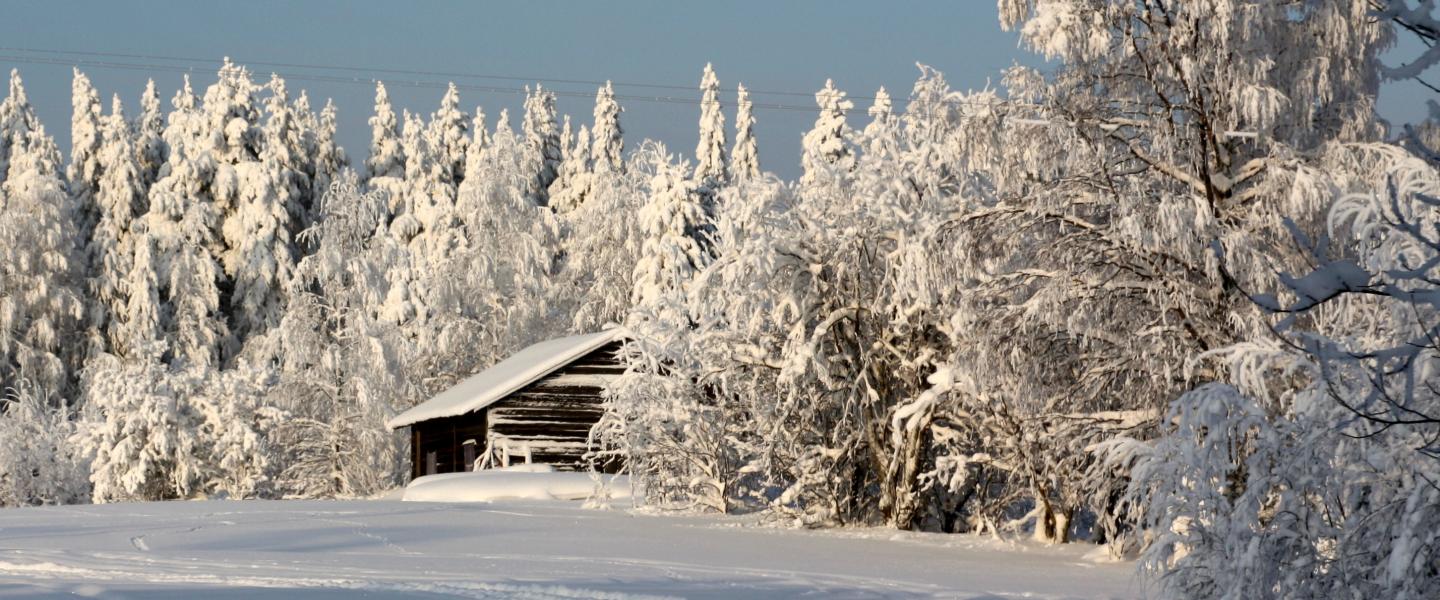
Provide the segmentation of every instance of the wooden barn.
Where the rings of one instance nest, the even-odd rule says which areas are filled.
[[[482,468],[526,463],[549,464],[564,471],[589,468],[583,456],[589,449],[588,434],[603,413],[601,391],[625,370],[617,356],[624,339],[621,327],[600,332],[550,340],[531,345],[497,364],[462,381],[433,398],[394,417],[386,424],[392,429],[410,427],[412,478],[433,474],[472,470],[478,461]],[[600,465],[608,472],[618,465]]]

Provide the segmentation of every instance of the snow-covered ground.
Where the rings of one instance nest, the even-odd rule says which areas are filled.
[[[748,518],[652,516],[624,510],[587,510],[576,501],[519,500],[468,504],[383,501],[218,501],[120,504],[0,510],[0,598],[136,598],[225,600],[247,598],[347,599],[354,598],[622,598],[658,596],[697,598],[813,597],[818,598],[1099,598],[1140,596],[1131,564],[1097,563],[1085,558],[1092,546],[1046,547],[1004,543],[975,537],[901,533],[887,530],[804,531],[757,526]]]

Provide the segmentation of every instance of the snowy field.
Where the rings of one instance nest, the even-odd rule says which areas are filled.
[[[549,500],[514,500],[471,504],[383,501],[217,501],[0,509],[0,598],[107,598],[204,599],[279,598],[309,600],[359,598],[621,598],[654,597],[717,598],[1130,598],[1142,595],[1131,564],[1098,563],[1085,558],[1094,546],[1041,547],[962,536],[904,533],[887,530],[808,531],[759,527],[747,518],[657,516],[581,508],[580,503]]]

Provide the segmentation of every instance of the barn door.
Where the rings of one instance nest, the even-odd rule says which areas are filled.
[[[477,450],[477,444],[475,439],[467,439],[462,443],[464,460],[461,466],[461,471],[472,471],[475,465]]]

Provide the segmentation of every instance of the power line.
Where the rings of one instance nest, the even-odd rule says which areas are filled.
[[[127,62],[21,56],[0,54],[0,60],[14,63],[70,66],[105,69],[167,72],[186,74],[205,72],[203,68],[190,66]],[[387,87],[404,87],[426,89],[447,89],[451,82],[375,78],[282,72],[275,72],[286,80],[370,86],[383,82]],[[700,99],[658,95],[615,94],[617,100],[695,105],[704,103]],[[531,91],[524,88],[455,83],[457,89],[461,90],[524,95]],[[752,102],[755,109],[815,112],[816,107],[763,102]],[[595,93],[561,90],[548,90],[556,96],[593,99]]]
[[[382,81],[387,85],[424,88],[445,87],[448,83],[380,78],[373,75],[385,74],[470,79],[487,79],[508,81],[602,86],[608,83],[618,87],[659,89],[695,92],[699,87],[669,84],[532,77],[407,69],[367,68],[339,65],[234,60],[235,64],[355,73],[361,77],[288,72],[279,74],[289,79],[339,83],[376,83]],[[221,63],[211,59],[178,56],[0,46],[0,51],[19,52],[21,56],[10,55],[2,58],[15,62],[38,64],[58,64],[134,70],[149,69],[162,71],[191,73],[197,71],[197,66],[163,65],[151,63],[122,63],[74,58],[70,56],[171,61],[216,67]],[[617,94],[615,98],[640,101],[700,105],[702,101],[692,98],[650,94]],[[769,110],[796,110],[813,112],[818,108],[811,105],[796,105],[777,102],[752,102],[754,107]],[[457,89],[522,94],[527,92],[522,88],[456,83]],[[814,98],[815,92],[746,89],[748,94]],[[944,103],[955,106],[992,106],[988,103],[969,100],[948,100]],[[593,93],[562,90],[550,90],[563,97],[593,97]],[[876,96],[847,94],[846,99],[876,101]],[[24,52],[66,57],[58,58],[23,56]],[[736,92],[736,88],[721,88],[728,93]],[[914,102],[902,99],[906,105]]]
[[[357,73],[350,76],[287,72],[274,74],[288,80],[347,85],[373,86],[382,82],[388,86],[424,89],[447,89],[451,84],[460,90],[521,95],[531,93],[528,88],[432,81],[369,77],[361,76],[368,74],[394,74],[515,81],[529,81],[579,85],[614,85],[625,87],[695,91],[695,87],[664,84],[613,82],[535,77],[537,78],[453,72],[378,68],[370,69],[341,65],[328,65],[255,61],[246,63],[234,61],[238,64],[270,66],[291,69],[324,70]],[[24,64],[56,65],[107,69],[168,72],[187,74],[206,71],[219,63],[214,60],[174,56],[88,51],[77,51],[0,46],[0,51],[19,52],[23,55],[0,54],[0,60]],[[696,106],[704,104],[702,99],[663,95],[615,94],[617,100],[691,105]],[[815,112],[818,107],[770,102],[752,102],[752,108],[766,110]],[[1057,123],[1074,125],[1067,121],[1033,117],[1007,117],[1007,121],[1018,125],[1045,126]],[[944,105],[998,108],[1000,104],[966,99],[942,101]],[[77,56],[168,61],[194,64],[189,65],[128,62],[75,58]],[[594,93],[549,89],[557,97],[594,98]],[[752,94],[813,97],[813,93],[748,90]],[[1255,140],[1259,134],[1249,131],[1225,131],[1224,137]],[[873,96],[847,96],[848,99],[875,100]],[[24,56],[28,53],[48,54],[52,56]],[[1036,109],[1045,109],[1039,105],[1021,104]],[[907,110],[916,101],[905,100]]]
[[[366,67],[280,62],[255,61],[232,59],[238,64],[296,69],[304,69],[351,72],[369,74],[392,74],[418,76],[564,84],[602,86],[608,83],[623,87],[695,91],[698,86],[688,85],[535,77],[528,77],[464,72]],[[208,59],[167,55],[133,54],[91,51],[65,50],[0,46],[0,51],[81,56],[186,62],[210,65],[217,64],[213,59]],[[815,92],[746,89],[749,94],[813,98]],[[874,100],[874,96],[849,96],[855,99]],[[728,93],[735,93],[737,88],[721,88]]]

